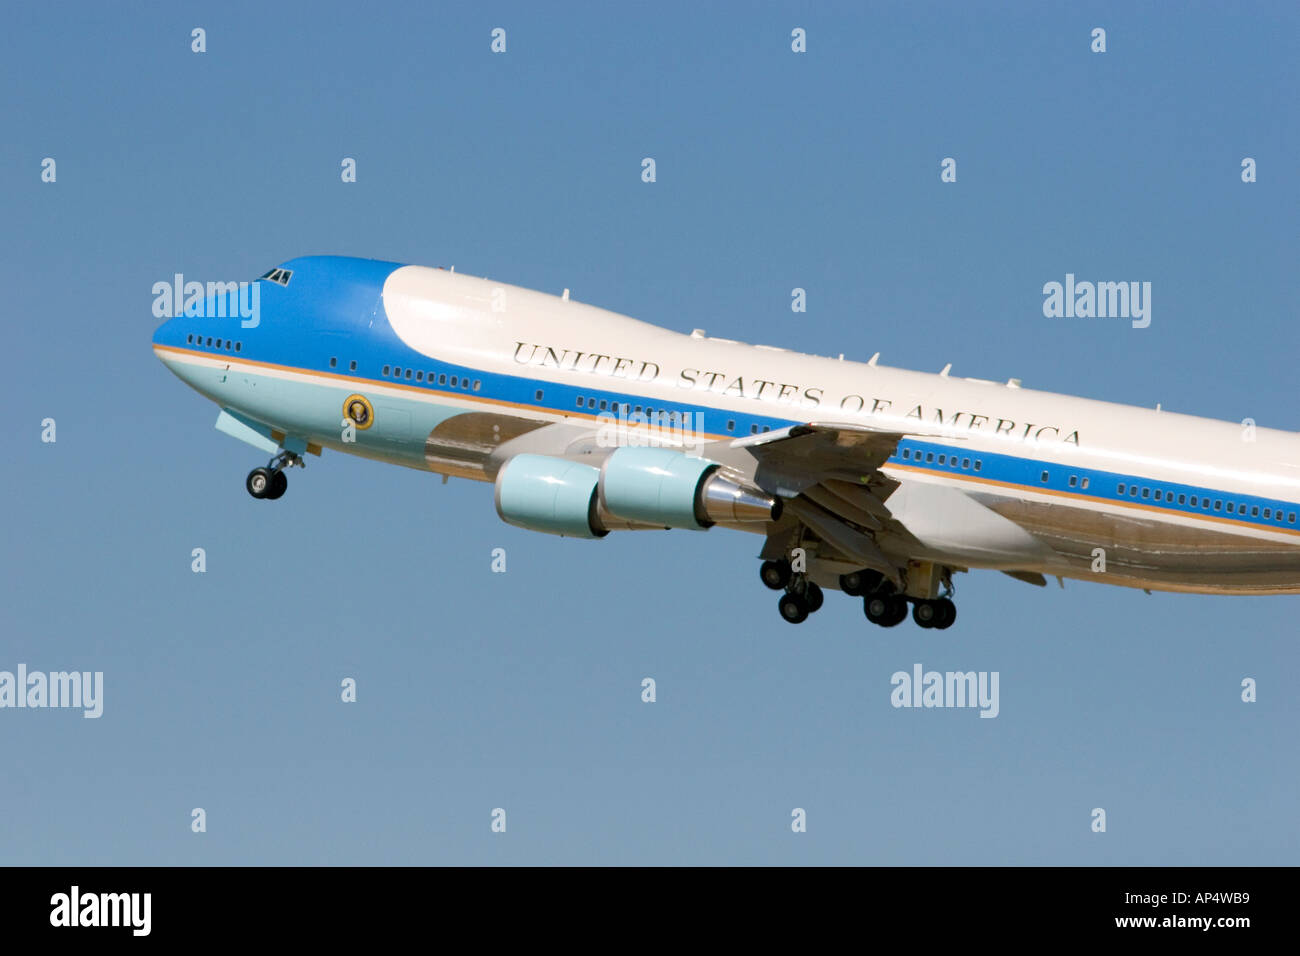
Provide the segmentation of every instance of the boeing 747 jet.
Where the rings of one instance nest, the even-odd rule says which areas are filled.
[[[827,587],[861,599],[867,620],[888,628],[910,614],[921,628],[947,628],[955,621],[954,574],[973,569],[995,569],[1034,586],[1069,577],[1151,590],[1230,594],[1300,594],[1300,434],[1036,391],[1007,383],[909,371],[669,330],[574,301],[437,268],[341,257],[306,257],[287,262],[257,279],[252,314],[232,289],[190,297],[153,335],[154,352],[176,376],[220,407],[215,427],[272,456],[245,479],[253,498],[274,501],[287,490],[287,470],[326,450],[494,484],[495,508],[505,522],[534,531],[591,539],[622,532],[722,527],[761,535],[761,581],[779,594],[779,614],[796,624],[821,607]]]

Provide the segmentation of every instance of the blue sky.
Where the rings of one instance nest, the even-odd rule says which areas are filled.
[[[497,520],[489,487],[328,454],[294,476],[278,504],[250,500],[242,481],[261,454],[211,429],[217,409],[175,380],[150,353],[154,281],[252,278],[292,256],[327,252],[446,266],[572,297],[670,327],[890,364],[988,378],[1020,377],[1028,386],[1300,431],[1296,389],[1297,11],[1293,4],[1024,4],[516,4],[11,6],[0,34],[0,274],[8,287],[5,545],[0,555],[0,668],[104,671],[104,717],[62,711],[0,710],[0,861],[23,864],[443,863],[1296,864],[1297,599],[1151,595],[1077,582],[1041,590],[986,571],[959,577],[960,621],[946,632],[875,628],[840,594],[804,626],[785,625],[757,577],[757,537],[724,533],[616,535],[596,544],[528,534]],[[1041,287],[1066,275],[1153,283],[1153,324],[1043,318]],[[889,676],[918,662],[937,670],[999,670],[1002,712],[893,710]],[[1259,680],[1258,703],[1240,702],[1242,678]],[[790,312],[791,288],[807,289],[808,312]],[[1090,832],[1091,808],[1107,809],[1108,832]],[[957,159],[957,183],[939,182],[942,158]],[[792,28],[807,29],[808,53],[790,52]],[[358,680],[358,702],[339,701],[342,678]],[[793,807],[808,811],[808,833],[790,832]],[[489,52],[492,28],[507,30],[507,53]],[[358,182],[340,182],[342,158],[357,159]],[[190,832],[191,808],[206,809],[207,833]],[[507,809],[507,833],[489,832],[494,807]],[[1095,26],[1107,29],[1107,53],[1088,50]],[[207,30],[207,53],[190,52],[192,28]],[[57,160],[57,183],[40,182],[42,158]],[[1257,160],[1258,182],[1241,182],[1242,157]],[[192,548],[206,549],[207,573],[190,572]],[[496,547],[507,549],[507,574],[490,573]],[[657,703],[640,702],[645,676],[657,680]],[[44,418],[57,420],[57,443],[40,442]],[[639,178],[645,156],[657,160],[657,183]]]

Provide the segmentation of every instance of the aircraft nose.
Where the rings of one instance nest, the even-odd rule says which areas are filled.
[[[166,344],[168,327],[175,319],[168,319],[157,327],[152,337],[152,344],[156,346]]]

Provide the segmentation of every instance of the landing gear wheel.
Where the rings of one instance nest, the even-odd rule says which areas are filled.
[[[870,593],[878,587],[883,577],[879,572],[868,569],[857,570],[840,576],[839,581],[841,589],[844,593],[853,596],[863,596]]]
[[[287,477],[283,471],[277,471],[273,473],[270,487],[265,496],[269,500],[274,500],[279,498],[284,494],[287,489]]]
[[[783,559],[778,561],[764,561],[760,569],[760,576],[764,584],[772,590],[780,590],[785,588],[790,582],[792,571],[790,563]]]
[[[933,626],[937,629],[945,629],[949,627],[954,623],[956,616],[956,608],[954,603],[948,598],[940,598],[934,602],[939,612],[939,616]]]
[[[807,618],[810,612],[809,605],[802,595],[787,593],[780,598],[778,605],[779,612],[786,621],[793,624],[801,623]]]
[[[273,480],[272,472],[266,468],[255,468],[248,475],[246,479],[246,488],[250,495],[257,499],[263,499],[268,497],[273,485]]]
[[[913,608],[912,616],[917,625],[925,629],[939,627],[944,615],[938,601],[932,600],[917,600]]]
[[[821,588],[816,583],[808,582],[804,594],[805,599],[810,613],[814,613],[820,609],[824,602],[824,595]]]
[[[906,600],[900,595],[877,591],[864,597],[864,612],[867,619],[873,623],[883,627],[891,627],[897,625],[906,616],[907,610]]]

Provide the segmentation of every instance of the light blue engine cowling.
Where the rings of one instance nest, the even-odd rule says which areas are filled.
[[[625,447],[612,452],[602,465],[599,493],[599,519],[606,522],[609,516],[654,526],[703,530],[717,523],[735,524],[776,520],[782,511],[780,501],[749,484],[739,476],[723,471],[718,464],[670,449],[647,447]]]
[[[693,458],[673,449],[645,447],[622,447],[608,456],[601,468],[601,504],[610,512],[620,518],[668,527],[702,530],[713,524],[697,507],[703,482],[719,467],[715,463],[699,458]]]
[[[600,473],[596,467],[555,457],[527,454],[520,454],[508,459],[496,477],[495,498],[498,515],[508,523],[531,530],[560,535],[584,538],[602,538],[609,532],[599,525],[597,514],[597,489]]]

